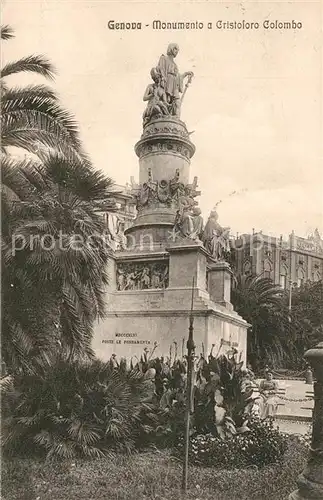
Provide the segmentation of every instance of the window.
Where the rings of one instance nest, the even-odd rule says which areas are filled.
[[[317,271],[316,270],[313,274],[313,281],[320,281],[321,277],[320,279],[320,273]]]
[[[286,289],[287,285],[287,276],[285,274],[281,274],[280,279],[280,286],[284,289]]]
[[[263,275],[265,278],[271,278],[272,266],[269,260],[265,260],[264,264],[264,268]]]
[[[302,268],[299,268],[297,272],[297,286],[300,287],[304,284],[305,278],[305,274]]]
[[[251,274],[251,263],[248,261],[247,260],[244,264],[243,271],[244,271],[244,275],[248,276],[249,275]]]

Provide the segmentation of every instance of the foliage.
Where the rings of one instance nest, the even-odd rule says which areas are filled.
[[[108,248],[104,239],[104,222],[99,212],[111,199],[112,181],[99,172],[95,171],[82,149],[75,120],[61,105],[54,91],[43,85],[33,85],[22,88],[8,88],[3,79],[16,72],[27,71],[52,79],[55,72],[50,62],[42,56],[30,56],[5,66],[2,71],[3,93],[1,102],[2,166],[2,266],[3,270],[2,297],[2,353],[9,373],[25,372],[30,374],[46,369],[53,356],[64,354],[71,359],[92,356],[91,343],[93,321],[104,315],[104,296],[107,277]],[[20,159],[11,154],[11,146],[22,148],[35,154]],[[1,32],[2,39],[10,39],[13,35],[12,28],[5,26]]]
[[[185,359],[148,359],[147,351],[138,363],[130,368],[123,359],[119,364],[114,356],[107,364],[97,360],[85,363],[61,360],[50,366],[43,374],[17,375],[5,382],[3,394],[3,439],[5,451],[10,454],[23,453],[44,453],[48,456],[70,457],[75,456],[100,456],[117,449],[142,449],[152,445],[161,448],[174,446],[183,434],[187,376]],[[247,372],[243,371],[241,362],[237,362],[234,353],[227,356],[222,355],[217,358],[210,355],[208,363],[203,357],[197,360],[195,368],[193,409],[191,435],[210,434],[224,442],[236,435],[250,432],[249,423],[252,419],[252,412],[254,401],[253,390]]]
[[[61,462],[14,459],[13,461],[4,460],[2,466],[2,500],[33,500],[38,497],[44,500],[86,500],[94,498],[98,500],[131,500],[135,498],[142,500],[169,500],[181,497],[182,462],[174,459],[166,452],[150,452],[125,457],[119,455],[93,460],[69,460]],[[296,490],[296,478],[306,463],[307,450],[290,435],[287,439],[288,447],[285,456],[281,462],[258,469],[256,466],[226,470],[213,467],[203,467],[191,465],[189,469],[187,499],[222,500],[234,499],[247,500],[258,500],[262,499],[281,500],[287,498],[291,491]]]
[[[139,436],[149,431],[147,423],[150,415],[154,417],[151,408],[152,386],[138,370],[125,371],[123,367],[115,368],[109,363],[105,364],[99,361],[88,363],[60,361],[45,371],[44,376],[32,375],[17,376],[8,381],[2,392],[3,428],[3,446],[7,454],[40,454],[48,457],[70,458],[77,456],[97,457],[119,449],[127,451],[133,449]]]
[[[247,321],[251,324],[248,336],[248,354],[250,359],[258,358],[262,358],[264,347],[270,343],[273,345],[277,344],[277,332],[276,327],[281,324],[282,317],[281,310],[282,294],[282,290],[277,286],[268,278],[249,276],[238,276],[235,286],[232,291],[232,302],[237,312]]]
[[[35,73],[48,79],[52,80],[56,72],[51,62],[41,55],[32,55],[13,62],[8,63],[1,69],[1,87],[2,91],[1,108],[1,150],[7,152],[9,147],[18,147],[37,154],[40,145],[60,151],[69,157],[82,155],[81,148],[81,143],[79,139],[77,125],[73,116],[60,105],[58,98],[53,90],[43,85],[30,85],[26,87],[9,88],[4,79],[18,73],[25,72]],[[13,30],[8,26],[2,26],[1,31],[1,40],[8,40],[14,37]]]
[[[238,432],[242,432],[247,429],[247,423],[254,406],[254,398],[252,384],[247,371],[242,368],[243,363],[236,360],[238,354],[234,352],[216,357],[211,353],[207,361],[204,357],[196,358],[193,385],[193,400],[191,424],[191,434],[200,433],[205,434],[210,433],[223,439],[230,437]],[[155,370],[155,402],[159,410],[156,415],[160,424],[150,433],[150,438],[155,444],[169,446],[173,445],[184,430],[184,418],[187,384],[187,362],[185,358],[178,359],[175,345],[175,355],[167,358],[147,360],[147,356],[142,358],[139,364],[139,369],[144,371]]]
[[[3,276],[2,299],[3,309],[2,346],[4,359],[11,373],[21,369],[29,371],[35,368],[35,360],[47,353],[63,350],[70,356],[78,357],[91,354],[92,327],[94,319],[104,315],[104,293],[108,278],[106,268],[108,260],[108,248],[104,239],[104,222],[98,211],[103,196],[108,196],[111,181],[83,164],[67,162],[60,154],[50,154],[40,165],[21,163],[17,169],[6,158],[2,165],[3,183],[18,195],[14,203],[4,195],[2,201],[4,216],[2,247]]]
[[[297,366],[304,352],[300,353],[300,349],[296,341],[298,328],[296,318],[290,315],[284,291],[270,279],[259,276],[242,276],[237,277],[235,286],[232,291],[232,302],[236,311],[247,321],[251,324],[248,333],[248,359],[254,369],[258,370],[267,364],[273,366],[277,369],[281,366]]]
[[[291,317],[293,326],[295,330],[294,338],[299,346],[299,351],[303,353],[307,349],[312,347],[323,340],[323,280],[313,282],[307,282],[300,287],[292,290],[292,313]]]
[[[229,439],[224,440],[211,434],[203,435],[197,435],[191,438],[189,451],[190,463],[198,465],[221,467],[227,468],[254,465],[261,467],[265,465],[277,462],[281,460],[287,448],[287,441],[285,436],[281,434],[275,429],[271,420],[262,421],[254,417],[248,421],[248,430],[241,434],[232,435]],[[182,456],[183,444],[181,440],[176,451],[178,456]]]
[[[304,283],[300,288],[293,289],[292,296],[292,309],[299,314],[311,320],[313,326],[320,326],[322,322],[323,314],[323,280],[313,282],[308,282]]]
[[[237,276],[232,292],[232,302],[236,311],[251,324],[248,335],[248,360],[257,371],[267,365],[277,368],[287,368],[295,370],[304,370],[305,366],[303,355],[305,351],[323,338],[323,281],[315,282],[308,282],[292,291],[292,307],[289,311],[289,292],[283,290],[269,279],[258,276],[242,276]]]
[[[96,457],[109,454],[113,451],[145,450],[149,447],[181,449],[185,418],[187,386],[187,361],[176,356],[165,359],[149,357],[147,349],[135,366],[123,359],[119,362],[114,355],[107,364],[97,360],[85,363],[62,360],[53,365],[42,375],[17,376],[4,383],[3,400],[3,442],[6,454],[44,454],[48,457],[70,458],[80,456]],[[260,423],[253,415],[255,399],[252,380],[234,351],[217,357],[210,354],[207,360],[201,357],[195,361],[191,425],[190,432],[196,455],[196,463],[230,466],[273,463],[281,457],[284,451],[284,440],[270,422]]]

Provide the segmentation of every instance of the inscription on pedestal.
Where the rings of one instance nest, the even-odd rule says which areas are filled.
[[[138,339],[138,334],[136,333],[116,333],[114,339],[102,339],[102,344],[111,344],[122,345],[120,344],[129,345],[150,345],[152,341],[143,339]]]

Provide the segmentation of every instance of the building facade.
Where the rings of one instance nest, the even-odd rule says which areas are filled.
[[[115,184],[106,205],[103,200],[101,212],[105,222],[106,228],[106,241],[113,251],[121,249],[126,245],[126,239],[124,232],[132,225],[136,215],[136,202],[131,192],[132,187],[128,185],[124,186]]]
[[[319,230],[315,230],[314,234],[307,238],[299,237],[292,232],[286,242],[282,237],[278,238],[262,234],[262,232],[251,234],[244,234],[231,241],[233,260],[233,265],[237,274],[251,275],[256,275],[271,278],[275,284],[279,284],[282,288],[287,289],[295,286],[299,287],[306,282],[320,281],[323,277],[323,241],[318,231]]]

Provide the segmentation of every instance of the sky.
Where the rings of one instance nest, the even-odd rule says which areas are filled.
[[[181,72],[193,70],[194,79],[185,96],[181,117],[186,124],[197,150],[191,162],[191,178],[198,176],[201,195],[199,204],[206,219],[213,206],[222,199],[218,209],[220,223],[240,233],[262,230],[265,234],[286,236],[293,230],[300,236],[307,236],[317,227],[323,231],[322,106],[322,1],[258,2],[185,1],[177,2],[82,0],[2,0],[2,24],[11,24],[17,37],[1,45],[1,64],[32,54],[44,54],[54,63],[58,73],[54,85],[64,105],[76,116],[84,146],[96,167],[110,176],[119,184],[126,184],[132,175],[138,180],[139,170],[134,148],[142,132],[143,94],[150,81],[150,71],[170,42],[177,42],[181,48],[176,60]],[[170,21],[198,21],[204,23],[204,29],[187,31],[174,30],[162,31],[152,30],[153,20]],[[260,24],[257,30],[222,30],[215,27],[216,21],[239,21],[243,20]],[[302,28],[297,30],[264,29],[262,24],[265,19],[302,22]],[[112,30],[107,27],[109,20],[150,24],[140,30]],[[39,83],[38,77],[28,74],[10,79],[11,84]],[[207,22],[213,22],[213,29],[207,29]]]

